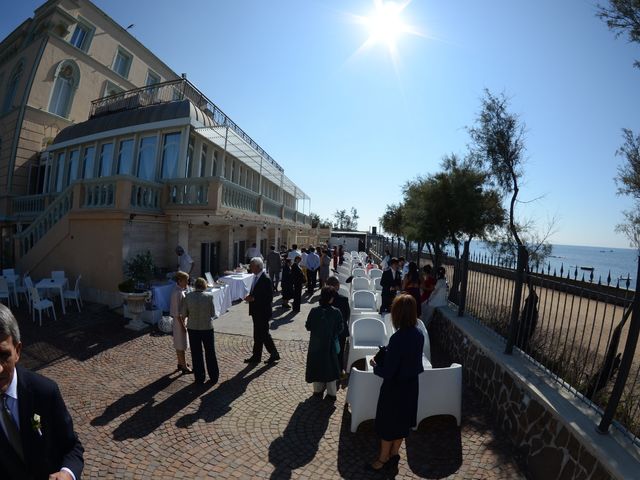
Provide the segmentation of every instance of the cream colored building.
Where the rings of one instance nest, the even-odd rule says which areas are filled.
[[[255,241],[265,254],[269,244],[294,243],[297,236],[309,231],[308,198],[285,174],[281,166],[191,83],[179,76],[92,3],[85,0],[49,0],[0,44],[0,220],[2,224],[2,264],[45,277],[51,269],[65,269],[71,277],[82,273],[87,295],[96,300],[114,304],[116,287],[122,279],[122,262],[136,254],[150,249],[158,267],[176,269],[175,245],[181,244],[194,259],[198,276],[205,271],[220,272],[243,260],[245,249]]]

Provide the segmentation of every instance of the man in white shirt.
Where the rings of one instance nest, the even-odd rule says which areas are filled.
[[[263,258],[263,257],[259,249],[256,244],[257,243],[252,243],[252,245],[247,249],[245,253],[246,261],[245,263],[249,264],[252,258],[256,257]]]
[[[176,255],[178,256],[178,260],[177,269],[190,275],[191,276],[192,271],[194,267],[194,262],[190,255],[186,253],[182,246],[178,245],[175,250]]]
[[[316,285],[317,272],[320,265],[320,258],[316,252],[314,247],[310,245],[306,259],[307,275],[307,292],[312,295],[315,289]]]
[[[288,253],[287,258],[290,259],[292,263],[294,262],[296,257],[298,256],[302,257],[301,251],[297,249],[297,244],[292,244],[292,248],[290,252]]]

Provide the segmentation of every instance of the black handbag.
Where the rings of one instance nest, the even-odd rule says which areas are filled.
[[[385,356],[387,351],[387,347],[385,346],[379,346],[379,351],[374,355],[373,359],[376,364],[377,365],[382,366],[384,361]]]

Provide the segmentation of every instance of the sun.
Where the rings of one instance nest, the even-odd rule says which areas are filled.
[[[410,3],[410,1],[399,2],[379,0],[374,0],[374,10],[367,16],[360,16],[356,17],[358,23],[363,24],[368,31],[369,36],[361,48],[367,48],[379,45],[387,46],[386,47],[392,55],[395,55],[399,38],[406,34],[419,34],[413,27],[405,22],[402,16],[403,12]]]

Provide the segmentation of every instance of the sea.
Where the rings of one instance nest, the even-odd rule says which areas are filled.
[[[544,260],[544,267],[545,273],[549,267],[551,272],[560,275],[561,268],[565,278],[569,269],[573,279],[576,269],[580,280],[584,274],[585,280],[589,280],[591,271],[580,267],[593,268],[593,280],[596,284],[600,278],[601,283],[606,284],[608,276],[610,275],[612,287],[619,283],[620,288],[627,288],[627,279],[629,279],[628,289],[636,289],[638,258],[638,250],[629,248],[615,248],[571,245],[553,244],[551,254]],[[491,253],[487,245],[481,241],[472,241],[470,245],[470,254],[482,255]]]

